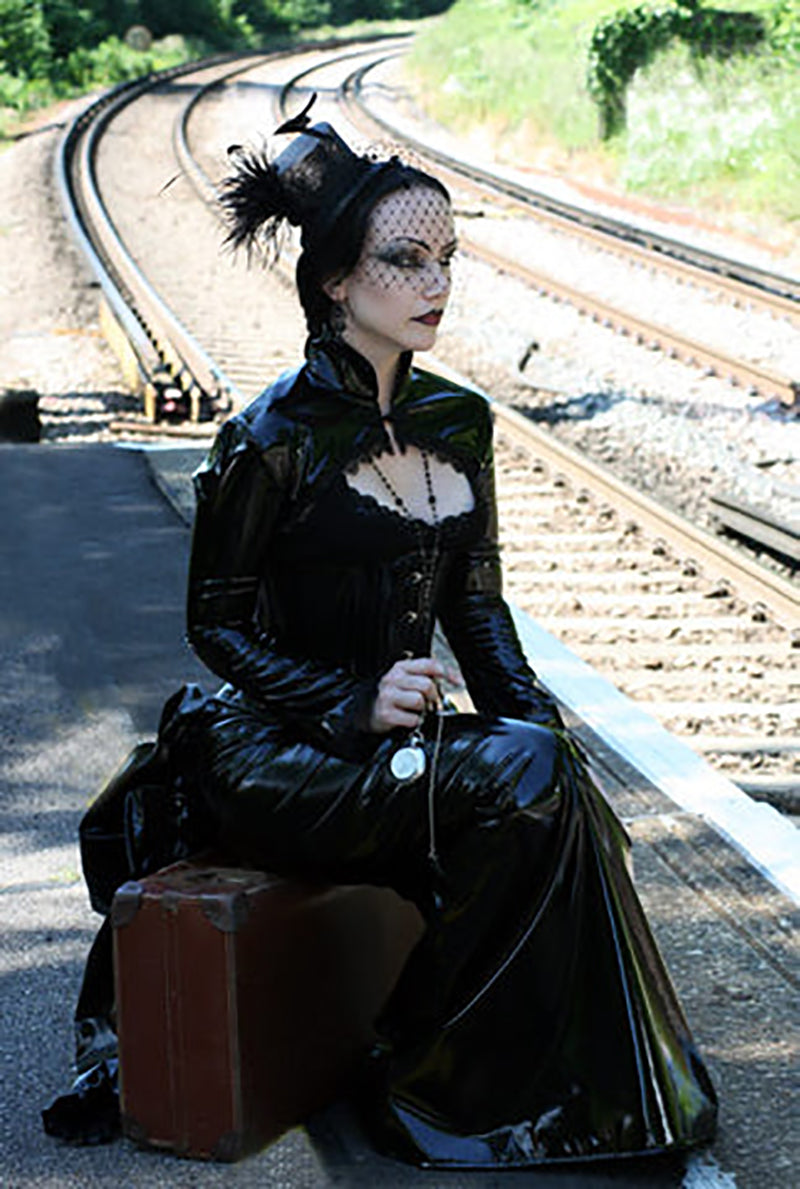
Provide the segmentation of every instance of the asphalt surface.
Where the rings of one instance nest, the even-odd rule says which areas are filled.
[[[343,1105],[333,1107],[260,1154],[234,1166],[203,1164],[137,1150],[128,1140],[95,1149],[72,1149],[43,1136],[38,1111],[70,1084],[71,1018],[84,956],[98,922],[88,906],[79,871],[76,832],[82,811],[135,741],[154,734],[163,701],[185,680],[209,680],[183,642],[183,604],[189,540],[187,474],[197,454],[181,452],[148,455],[104,445],[54,446],[0,446],[0,809],[3,917],[0,950],[2,1085],[0,1092],[0,1184],[21,1186],[268,1186],[319,1189],[329,1186],[533,1186],[584,1189],[684,1186],[688,1189],[788,1189],[800,1183],[800,1145],[796,1134],[798,1050],[796,928],[792,907],[708,830],[669,809],[653,792],[638,794],[633,776],[625,774],[625,812],[636,842],[637,876],[648,913],[718,1086],[722,1103],[720,1138],[709,1155],[692,1160],[503,1174],[425,1173],[379,1159],[370,1151]]]

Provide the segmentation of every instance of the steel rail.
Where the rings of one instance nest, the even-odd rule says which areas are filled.
[[[607,237],[638,245],[646,250],[651,264],[656,254],[689,264],[702,274],[713,273],[739,283],[744,287],[743,292],[761,291],[784,299],[780,308],[797,316],[800,312],[800,281],[699,248],[681,241],[575,204],[568,203],[470,163],[464,162],[409,135],[370,110],[359,96],[364,75],[386,62],[393,54],[365,65],[346,82],[347,96],[373,122],[394,138],[414,147],[417,151],[463,177],[484,184],[527,207],[534,207],[557,217],[564,223],[575,224],[603,233]]]
[[[512,275],[539,292],[569,303],[582,315],[693,366],[767,398],[774,397],[790,407],[800,401],[800,381],[755,364],[744,362],[676,331],[645,320],[546,274],[496,253],[462,234],[459,242],[463,250],[497,270]],[[490,172],[461,162],[400,130],[372,112],[361,93],[361,82],[366,73],[388,59],[389,55],[361,67],[345,80],[341,88],[344,102],[361,116],[435,163],[460,185],[465,178],[483,192],[500,193],[539,213],[539,195]],[[656,268],[677,266],[671,254],[674,241],[648,233],[646,238],[647,252],[621,231],[629,225],[601,216],[589,218],[587,210],[558,202],[558,227],[590,238],[596,247],[599,235],[605,248],[611,236],[619,253],[628,256],[632,249],[637,258]],[[777,303],[781,313],[800,318],[800,284],[794,297],[773,297],[753,286],[753,282],[735,278],[737,301],[754,300],[754,295],[773,312]],[[692,279],[715,285],[725,277],[728,291],[733,281],[729,274],[720,272],[721,262],[732,266],[736,263],[698,250],[690,264],[681,259],[681,270],[691,269]],[[555,211],[547,210],[548,216],[555,217]]]
[[[319,70],[330,66],[333,62],[327,62],[321,65],[317,64],[313,65],[298,72],[285,82],[281,88],[277,101],[277,107],[284,119],[287,113],[287,102],[292,91],[297,89],[300,82]],[[361,57],[365,53],[371,52],[367,49],[336,58],[335,63],[347,60],[352,57]],[[362,70],[369,70],[376,64],[373,62],[355,72],[353,76],[360,74]],[[410,38],[410,34],[396,35],[398,40]],[[393,54],[388,54],[378,60],[378,62],[384,61],[393,56]],[[342,87],[347,88],[347,79]]]
[[[729,546],[690,524],[616,478],[607,471],[546,434],[520,414],[494,401],[493,405],[498,421],[515,436],[534,446],[538,455],[563,471],[579,486],[591,483],[601,497],[621,509],[627,517],[633,517],[658,536],[667,536],[683,550],[694,553],[694,560],[702,565],[702,558],[712,562],[717,573],[732,584],[752,602],[768,606],[779,620],[795,622],[800,605],[797,591],[788,582],[741,557]],[[184,120],[182,163],[187,165],[191,157],[186,141]],[[254,64],[250,61],[244,66],[238,65],[227,74],[232,75],[252,69]],[[225,82],[222,78],[203,85],[203,93]],[[303,71],[284,88],[286,96],[297,80],[312,71]],[[204,179],[207,187],[211,184],[198,165],[193,172]],[[191,338],[176,318],[175,323],[187,338]],[[215,375],[221,374],[220,366],[212,361]],[[190,101],[189,111],[199,99],[196,94]],[[262,54],[259,61],[268,60]],[[114,229],[114,241],[119,239]]]
[[[540,292],[570,303],[578,312],[650,347],[656,347],[690,365],[701,368],[708,374],[721,376],[736,386],[741,386],[767,397],[774,396],[787,405],[795,402],[798,394],[798,384],[768,369],[744,362],[672,330],[644,320],[610,305],[602,300],[494,252],[461,235],[458,243],[464,251],[499,271],[515,277]]]
[[[238,74],[248,73],[254,66],[250,63],[246,63],[222,77],[199,87],[176,119],[173,129],[173,144],[179,163],[192,182],[197,193],[207,205],[215,207],[217,195],[216,187],[197,161],[189,147],[188,125],[195,108],[205,99],[210,92],[226,85]],[[365,49],[351,50],[341,56],[342,61],[371,52],[373,44],[388,40],[392,42],[403,40],[411,34],[376,34],[371,36],[346,38],[336,41],[336,47],[365,44]],[[311,42],[272,53],[267,60],[272,61],[290,57],[300,52],[304,53],[331,47],[331,42]],[[290,91],[299,79],[320,68],[318,64],[300,72],[281,88],[281,94],[277,102],[278,109],[282,110],[284,93]]]
[[[734,494],[721,492],[709,497],[713,512],[718,522],[725,530],[765,547],[771,552],[784,557],[796,567],[800,566],[800,523],[792,524],[778,518],[771,511],[751,505]],[[798,501],[798,510],[800,513],[800,501]]]
[[[122,109],[143,95],[170,80],[241,59],[242,55],[223,55],[198,63],[186,63],[123,85],[93,101],[72,123],[63,138],[57,161],[57,183],[68,221],[100,284],[104,296],[136,356],[143,389],[164,383],[158,374],[165,370],[170,380],[191,402],[194,421],[199,419],[204,403],[224,403],[233,386],[213,359],[190,334],[150,284],[127,250],[100,195],[95,171],[98,143],[112,120]],[[264,60],[270,55],[250,55]]]
[[[125,106],[174,78],[201,73],[218,66],[223,73],[203,90],[220,86],[226,79],[253,69],[257,65],[297,53],[297,46],[284,46],[272,51],[223,54],[196,62],[186,63],[119,85],[88,105],[71,123],[63,138],[55,161],[56,184],[70,228],[98,281],[103,297],[135,360],[136,380],[133,386],[143,390],[150,419],[155,419],[155,392],[169,384],[189,400],[193,422],[212,411],[228,407],[237,387],[165,303],[127,251],[100,194],[95,169],[99,141],[110,123]],[[369,37],[304,43],[300,49],[306,52],[365,41],[387,40],[385,34]],[[188,154],[182,160],[196,182]]]
[[[567,475],[578,487],[590,484],[595,493],[621,512],[688,556],[702,569],[713,567],[714,574],[734,587],[750,604],[767,606],[778,621],[796,629],[800,615],[800,591],[789,582],[736,552],[731,546],[692,524],[617,478],[607,470],[544,432],[517,411],[493,400],[496,420],[510,435],[533,447],[538,456]]]
[[[544,432],[521,414],[492,399],[492,403],[497,419],[512,435],[534,446],[539,457],[560,468],[579,486],[591,481],[592,485],[603,497],[658,536],[667,537],[674,546],[690,555],[699,566],[712,567],[722,580],[732,583],[752,604],[767,606],[780,621],[795,626],[800,612],[800,595],[791,583],[740,554],[727,543],[700,529],[615,477],[610,472]],[[293,76],[281,89],[278,107],[282,116],[286,117],[289,96],[299,82],[315,72],[319,66],[309,68]],[[350,75],[341,89],[346,101],[354,81],[371,67],[366,65]],[[504,260],[497,263],[508,270],[520,267]],[[653,329],[641,324],[640,334]],[[415,141],[415,147],[424,152],[424,146]]]
[[[742,622],[742,602],[754,608],[744,618],[760,618],[754,610],[764,607],[779,624],[797,622],[798,601],[797,592],[767,572],[753,566],[747,582],[743,577],[741,560],[732,549],[699,532],[687,527],[682,521],[610,476],[603,468],[586,462],[581,456],[556,442],[523,417],[499,405],[495,406],[501,436],[515,442],[521,441],[518,432],[537,457],[546,460],[546,467],[559,474],[566,474],[578,489],[588,489],[594,493],[590,501],[616,508],[622,524],[632,520],[657,538],[667,539],[673,552],[694,558],[692,569],[702,570],[707,588],[709,578],[713,594],[716,580],[732,588],[740,596],[735,613],[731,599],[726,599],[725,624],[738,616],[737,623]],[[206,178],[198,164],[199,173],[192,171],[197,189],[205,189],[207,201],[215,202],[214,184]],[[186,119],[182,122],[184,152],[190,153]],[[615,625],[633,623],[629,614],[614,620]],[[720,695],[728,699],[739,696],[735,688]],[[721,622],[720,618],[711,616],[708,620],[712,630]],[[720,557],[725,557],[731,567],[722,569]],[[711,557],[707,556],[701,547],[710,543]],[[663,690],[654,696],[669,699],[669,694]],[[176,123],[173,129],[173,141],[179,140]],[[513,553],[505,555],[508,562],[517,555]],[[620,497],[623,492],[629,498],[626,504]],[[599,624],[597,617],[588,617],[592,623]],[[190,102],[193,108],[198,100],[196,95]],[[786,643],[783,651],[787,652],[791,645]],[[567,466],[569,462],[575,463],[575,469]],[[219,82],[207,85],[207,91]],[[558,631],[566,623],[562,618]],[[685,567],[679,566],[676,572],[682,572]],[[519,535],[512,529],[512,537]],[[547,620],[546,612],[540,619]],[[188,162],[182,158],[184,168]]]
[[[92,125],[85,141],[79,165],[87,183],[84,190],[91,215],[95,236],[111,259],[123,285],[132,296],[134,310],[145,326],[172,380],[191,401],[191,421],[200,421],[206,404],[212,408],[226,403],[226,395],[232,391],[232,386],[213,359],[190,333],[147,280],[142,271],[129,254],[100,194],[96,176],[96,163],[98,144],[107,126],[124,104],[109,106]]]
[[[535,443],[538,454],[568,473],[578,485],[590,478],[606,498],[620,506],[623,501],[626,514],[639,520],[659,536],[668,535],[671,543],[696,555],[694,560],[701,564],[703,557],[712,564],[723,579],[731,582],[753,602],[768,605],[778,618],[794,622],[800,609],[799,595],[790,583],[737,553],[730,546],[684,520],[613,476],[607,471],[544,433],[522,415],[493,400],[496,417],[514,434],[530,444]],[[187,125],[192,110],[201,97],[199,92],[189,103],[176,127],[175,139],[181,162],[196,180],[198,189],[213,199],[214,185],[194,159],[188,145]],[[301,81],[322,68],[319,63],[295,73],[281,88],[276,104],[282,118],[287,115],[289,97]],[[345,92],[351,80],[372,67],[368,64],[349,76],[344,85]],[[361,55],[362,51],[341,55],[344,60]],[[638,332],[642,338],[646,330],[653,331],[642,323]],[[497,262],[508,269],[508,261]],[[705,349],[692,344],[697,352]]]
[[[100,249],[107,258],[121,251],[127,265],[121,269],[122,283],[113,284],[101,258],[97,254],[95,267],[116,317],[124,325],[145,374],[153,375],[154,360],[167,364],[173,377],[177,377],[188,392],[214,393],[218,400],[221,391],[234,392],[236,387],[225,376],[218,364],[204,351],[146,282],[140,271],[129,258],[93,184],[87,191],[91,218],[96,217],[103,230]],[[711,542],[717,563],[724,559],[727,574],[740,588],[745,584],[758,601],[764,599],[783,616],[796,612],[796,597],[789,584],[751,564],[750,575],[742,578],[741,561],[733,551],[707,534],[702,534],[706,553]],[[63,142],[62,159],[68,158],[68,148],[89,123],[93,125],[82,153],[82,166],[94,183],[94,160],[99,136],[117,111],[146,90],[164,81],[163,76],[123,87],[101,101],[99,114],[93,105],[74,122]],[[213,185],[194,161],[185,136],[190,113],[202,95],[273,57],[259,54],[256,62],[239,63],[221,77],[202,85],[190,100],[176,129],[176,146],[182,166],[205,191],[209,201],[214,197]],[[634,498],[633,489],[628,489],[629,514],[643,516],[645,504],[650,518],[657,509],[654,526],[657,532],[668,531],[663,523],[664,511],[645,497]],[[93,251],[84,231],[85,223],[68,204],[72,224],[87,251]],[[280,105],[284,107],[291,89],[318,66],[299,73],[282,89]],[[557,445],[521,417],[528,434],[537,436],[540,449]],[[132,316],[128,308],[132,299],[135,309],[148,305],[151,311],[149,323],[139,314]],[[618,480],[605,476],[619,494],[623,488]],[[669,513],[671,536],[679,521]],[[501,416],[507,419],[510,411],[498,406]],[[580,459],[584,476],[590,464]],[[69,170],[64,169],[63,177],[70,180]],[[752,575],[757,568],[758,573],[754,587]],[[178,71],[164,72],[172,78]],[[765,594],[764,583],[771,589]],[[193,73],[188,68],[179,73]],[[274,56],[285,56],[286,50]]]
[[[91,104],[72,121],[60,143],[54,162],[55,183],[62,207],[74,238],[98,281],[103,297],[132,350],[137,377],[132,386],[143,387],[162,360],[145,325],[132,309],[132,295],[128,294],[107,255],[91,235],[91,212],[87,210],[83,195],[73,175],[73,162],[77,160],[81,141],[87,127],[108,97],[103,98]],[[135,87],[136,83],[125,83],[110,94],[120,94]]]

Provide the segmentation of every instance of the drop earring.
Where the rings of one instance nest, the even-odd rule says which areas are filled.
[[[328,318],[328,324],[331,335],[335,338],[340,338],[344,330],[346,321],[345,309],[341,302],[334,300],[332,302]]]

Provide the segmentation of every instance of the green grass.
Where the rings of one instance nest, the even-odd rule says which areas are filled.
[[[510,161],[538,161],[662,199],[735,208],[794,225],[800,215],[800,0],[783,0],[782,34],[767,51],[726,61],[693,62],[684,46],[672,46],[635,77],[628,93],[628,125],[625,133],[609,144],[600,142],[597,110],[586,88],[587,48],[596,23],[639,0],[458,0],[444,15],[417,23],[418,34],[408,65],[415,93],[434,118],[464,134],[479,127]],[[0,141],[18,131],[30,113],[53,102],[211,52],[198,43],[174,36],[155,43],[148,55],[138,54],[118,42],[76,52],[71,79],[25,83],[0,73]],[[304,30],[301,39],[406,29],[408,22],[360,22],[348,28]],[[773,14],[778,0],[716,0],[719,7]]]
[[[747,57],[735,63],[705,62],[699,71],[683,47],[674,47],[635,79],[628,96],[628,125],[620,157],[620,178],[629,188],[659,196],[693,197],[696,201],[714,205],[734,193],[738,206],[759,213],[770,213],[787,222],[800,222],[800,85],[779,62],[766,56]]]
[[[658,198],[733,206],[791,223],[800,218],[800,5],[797,0],[784,0],[783,39],[756,54],[721,61],[693,61],[683,45],[673,45],[634,78],[629,94],[627,131],[606,145],[599,138],[598,114],[586,88],[587,48],[595,24],[638,0],[458,0],[446,14],[425,24],[408,63],[414,88],[431,115],[462,133],[484,125],[511,159],[544,159]],[[775,0],[718,0],[717,7],[773,14]]]
[[[527,125],[534,135],[554,138],[567,149],[591,145],[596,133],[597,115],[585,87],[585,49],[594,26],[599,0],[582,0],[568,7],[572,18],[567,21],[564,6],[551,1],[530,8],[510,0],[459,0],[444,16],[429,23],[417,40],[409,64],[434,115],[460,131],[480,121],[495,122],[510,130]],[[613,12],[617,0],[605,0],[606,11]]]

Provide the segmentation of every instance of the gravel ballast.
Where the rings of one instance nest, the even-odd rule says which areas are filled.
[[[4,659],[6,743],[18,767],[5,771],[23,822],[6,834],[7,923],[4,974],[4,1168],[10,1184],[22,1186],[144,1186],[291,1185],[293,1189],[319,1189],[328,1184],[425,1184],[455,1186],[460,1177],[388,1171],[385,1183],[357,1150],[354,1159],[341,1158],[341,1131],[328,1144],[344,1168],[328,1180],[304,1132],[295,1132],[257,1159],[232,1168],[174,1161],[120,1144],[100,1150],[64,1150],[43,1138],[37,1111],[66,1082],[69,1021],[83,953],[96,921],[88,910],[78,868],[73,829],[85,802],[140,731],[140,724],[109,702],[64,701],[50,683],[48,662],[56,647],[48,638],[14,640],[11,615]],[[49,185],[57,132],[51,130],[26,139],[0,156],[0,195],[4,235],[0,236],[0,264],[5,282],[0,301],[0,386],[39,391],[45,441],[37,450],[65,457],[55,446],[113,439],[110,422],[139,403],[125,392],[116,362],[100,336],[93,280],[72,245]],[[743,1189],[788,1184],[797,1160],[771,1103],[789,1100],[790,1012],[782,975],[747,941],[733,912],[726,927],[667,865],[646,849],[639,877],[652,891],[646,907],[668,942],[665,952],[722,1079],[725,1116],[721,1159]],[[476,329],[472,264],[464,261],[441,353],[488,390],[528,403],[545,417],[563,401],[577,416],[553,418],[560,433],[576,426],[596,442],[598,409],[577,410],[586,393],[616,391],[612,363],[597,363],[600,344],[590,353],[576,347],[565,326],[555,323],[547,338],[542,331],[546,309],[565,312],[551,303],[523,304],[498,282],[494,319]],[[709,1157],[699,1157],[685,1184],[727,1185],[729,1179]],[[555,380],[559,368],[575,378],[555,400],[543,391],[545,379]],[[539,348],[519,375],[517,348],[536,334]],[[516,309],[524,309],[525,327],[503,338],[501,330]],[[104,568],[102,551],[88,540],[84,564]],[[645,401],[627,388],[615,404],[638,408]],[[29,680],[31,705],[20,706],[15,682]],[[129,601],[136,600],[136,555],[129,566]],[[38,736],[29,740],[21,728],[33,709]],[[161,602],[147,600],[140,610],[162,614]],[[64,595],[54,580],[51,599],[58,604]],[[183,659],[166,667],[179,678]],[[660,431],[652,429],[652,446],[657,454]],[[74,731],[62,731],[62,723],[73,720]],[[125,497],[135,510],[139,495]],[[752,897],[763,917],[763,900]]]

